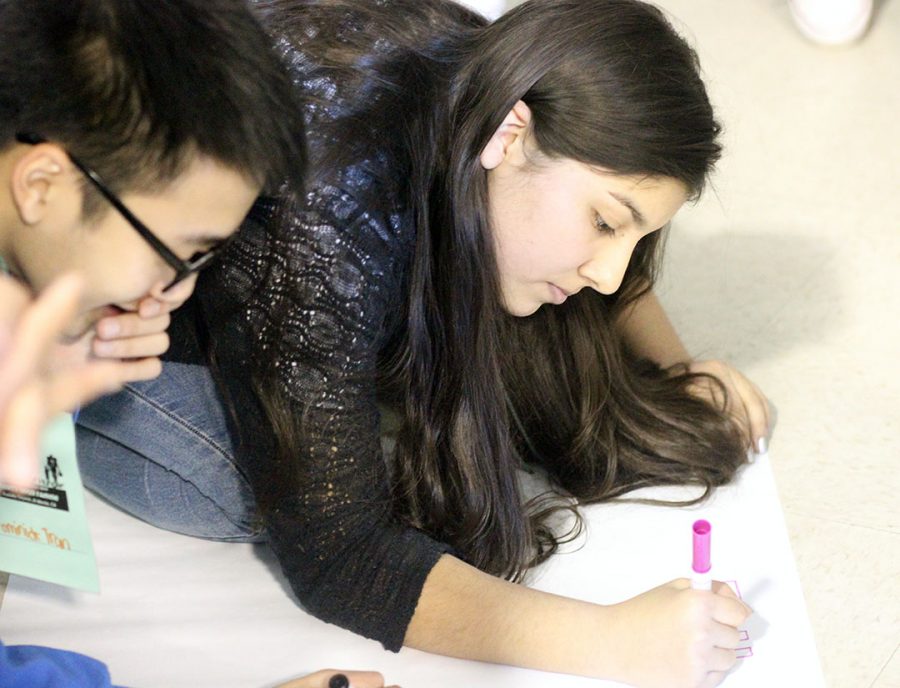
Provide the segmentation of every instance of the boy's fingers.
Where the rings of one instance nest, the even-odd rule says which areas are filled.
[[[77,311],[83,284],[82,277],[69,273],[53,282],[32,305],[26,307],[16,324],[0,369],[0,407],[2,407],[4,396],[11,393],[27,379],[41,371],[49,349],[54,345]]]
[[[0,273],[0,329],[10,328],[30,301],[30,297],[26,289],[12,278]]]
[[[162,362],[154,356],[146,358],[139,358],[131,360],[115,361],[119,368],[119,379],[122,384],[129,382],[140,382],[157,378],[162,371]]]
[[[101,358],[132,359],[159,356],[168,350],[170,342],[168,334],[163,332],[126,339],[117,339],[106,341],[95,339],[92,344],[92,351],[95,356]]]
[[[47,406],[49,415],[72,410],[101,396],[116,391],[134,375],[134,368],[126,363],[96,361],[78,369],[58,374],[47,384]]]
[[[123,339],[148,335],[164,332],[170,324],[171,316],[167,313],[149,318],[144,318],[135,313],[126,313],[104,318],[97,323],[96,331],[99,338],[104,340]]]
[[[36,481],[39,464],[39,445],[41,433],[46,422],[60,412],[69,411],[102,395],[117,390],[127,379],[133,379],[140,374],[153,373],[155,358],[137,363],[101,362],[92,363],[81,368],[56,375],[48,382],[33,382],[18,389],[9,399],[0,420],[0,477],[5,483],[20,489],[32,486]]]
[[[84,279],[75,274],[66,274],[53,282],[23,313],[17,327],[16,344],[21,345],[44,354],[55,343],[77,313],[84,284]]]
[[[44,399],[39,385],[34,384],[21,389],[18,394],[9,401],[0,419],[0,476],[4,483],[19,489],[31,487],[36,483],[39,466],[39,437],[46,419]]]
[[[160,374],[163,365],[157,357],[124,361],[94,361],[77,369],[63,372],[56,375],[46,384],[45,401],[48,415],[74,410],[78,406],[86,404],[100,396],[117,391],[128,382],[152,380]]]

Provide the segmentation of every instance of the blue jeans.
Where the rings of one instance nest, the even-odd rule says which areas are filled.
[[[236,462],[222,402],[208,369],[203,366],[166,362],[160,376],[155,380],[127,385],[121,392],[104,398],[82,409],[77,421],[76,432],[79,463],[86,486],[123,510],[155,526],[180,533],[214,540],[252,542],[265,541],[264,529],[248,480]]]

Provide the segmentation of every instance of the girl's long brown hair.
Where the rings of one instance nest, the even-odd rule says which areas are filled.
[[[620,173],[673,177],[697,195],[720,153],[717,125],[700,77],[696,56],[654,7],[634,0],[530,0],[489,25],[460,6],[445,0],[272,0],[260,3],[276,36],[294,46],[339,87],[342,114],[329,123],[310,123],[310,136],[341,143],[312,153],[311,180],[358,160],[381,160],[380,189],[392,189],[416,224],[417,242],[403,310],[404,327],[382,358],[380,390],[398,406],[403,420],[391,472],[396,518],[452,545],[470,564],[515,579],[554,550],[562,537],[550,527],[555,506],[522,500],[517,471],[528,462],[545,466],[558,489],[582,503],[604,501],[648,485],[691,483],[708,489],[728,481],[745,458],[739,431],[722,409],[699,400],[687,392],[696,377],[633,359],[617,335],[615,323],[622,311],[653,284],[662,248],[659,232],[638,245],[619,294],[607,297],[584,291],[558,307],[545,306],[529,318],[513,318],[502,309],[488,213],[487,180],[478,155],[513,104],[521,98],[533,112],[532,132],[543,155],[573,159]],[[299,450],[311,432],[279,397],[275,370],[263,361],[254,381],[279,441],[272,482],[289,490]],[[381,193],[363,201],[377,208],[386,201]],[[278,327],[265,334],[277,343]]]

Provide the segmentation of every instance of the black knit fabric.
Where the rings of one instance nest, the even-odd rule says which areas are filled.
[[[307,439],[295,457],[298,486],[280,497],[266,523],[272,548],[303,607],[320,618],[381,642],[388,650],[399,651],[427,574],[448,546],[397,522],[392,516],[386,463],[382,452],[375,377],[379,353],[402,324],[398,318],[405,295],[404,278],[410,264],[416,232],[397,203],[395,213],[372,210],[391,206],[368,172],[375,166],[371,160],[325,175],[314,172],[305,197],[289,213],[275,212],[276,203],[260,202],[221,262],[201,277],[194,299],[173,318],[171,359],[203,360],[195,339],[204,329],[213,344],[221,384],[234,418],[239,460],[258,496],[272,493],[273,435],[250,383],[249,371],[254,357],[269,357],[276,362],[280,390],[291,405],[293,419]],[[340,98],[334,84],[325,79],[310,79],[303,56],[294,55],[293,70],[299,87],[314,95],[306,115],[311,148],[337,144],[318,135],[317,121],[339,112]],[[324,99],[336,103],[334,113],[320,106]]]

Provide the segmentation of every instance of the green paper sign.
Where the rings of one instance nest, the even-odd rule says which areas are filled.
[[[84,506],[84,495],[77,462],[74,424],[69,414],[63,414],[55,419],[45,430],[42,440],[41,454],[43,462],[39,485],[19,493],[0,483],[0,570],[91,592],[99,592],[99,579]]]

